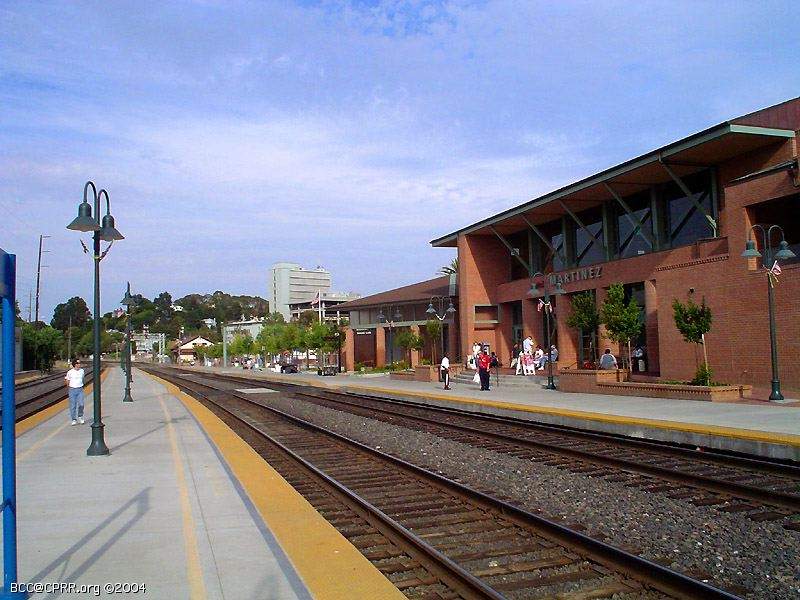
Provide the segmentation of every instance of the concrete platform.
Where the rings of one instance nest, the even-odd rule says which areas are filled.
[[[537,421],[625,435],[632,437],[667,441],[784,459],[800,460],[800,407],[767,403],[751,404],[721,403],[576,393],[563,393],[534,386],[519,387],[505,386],[494,387],[488,392],[481,392],[477,384],[452,383],[452,391],[444,391],[438,383],[390,380],[387,375],[322,377],[304,374],[279,374],[238,369],[209,368],[207,370],[263,379],[302,383],[363,393],[409,399],[417,402],[443,404],[474,411],[499,414]]]
[[[345,598],[337,589],[346,587],[350,576],[376,581],[380,591],[375,597],[395,597],[396,589],[327,523],[314,522],[313,514],[322,519],[287,483],[207,409],[180,398],[157,381],[137,371],[133,387],[134,403],[122,404],[123,374],[112,367],[103,383],[105,438],[112,455],[105,457],[87,457],[85,452],[90,440],[91,396],[87,398],[86,425],[70,426],[64,402],[55,414],[18,435],[18,526],[20,582],[61,582],[98,586],[102,596],[104,583],[144,584],[147,593],[112,594],[117,598],[227,598],[293,600],[320,597]],[[274,514],[288,515],[309,524],[312,532],[287,551],[287,544],[276,536],[273,524],[265,520],[261,505],[271,506]],[[328,562],[326,552],[347,555],[347,545],[358,555],[348,563],[349,573],[333,560],[329,571],[312,572],[304,565],[311,559],[299,550],[307,539],[306,554],[320,553],[315,562]],[[33,598],[87,598],[95,594],[35,594]],[[326,595],[326,579],[345,579],[329,586],[334,592]],[[290,529],[306,536],[302,525],[291,522]],[[238,478],[228,461],[231,455],[237,462]],[[247,489],[265,482],[270,489]]]

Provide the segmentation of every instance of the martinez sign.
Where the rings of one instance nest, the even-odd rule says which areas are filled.
[[[550,282],[553,284],[559,283],[563,284],[591,279],[598,279],[602,277],[602,265],[598,265],[596,266],[569,271],[559,274],[550,274]]]

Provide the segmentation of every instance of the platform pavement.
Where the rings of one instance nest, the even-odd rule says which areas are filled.
[[[307,599],[311,596],[273,536],[256,515],[207,437],[184,405],[154,380],[140,374],[133,380],[134,404],[121,403],[123,375],[114,367],[103,383],[105,438],[112,455],[103,457],[87,457],[85,452],[90,440],[91,396],[87,397],[86,425],[70,426],[65,410],[18,436],[18,530],[20,582],[70,582],[101,585],[111,582],[146,584],[146,594],[99,594],[117,598],[264,598],[286,600]],[[33,594],[34,598],[86,598],[92,595]]]
[[[263,371],[249,371],[241,369],[192,367],[198,369],[291,382],[301,382],[351,390],[355,392],[403,396],[419,402],[446,404],[480,412],[489,412],[550,423],[621,434],[639,438],[647,438],[787,459],[800,460],[800,408],[772,403],[751,404],[723,403],[581,393],[564,393],[533,385],[529,387],[495,386],[488,392],[480,391],[477,384],[453,383],[450,391],[443,390],[441,383],[393,380],[384,374],[367,376],[349,375],[326,377],[303,373],[295,374],[279,374]]]

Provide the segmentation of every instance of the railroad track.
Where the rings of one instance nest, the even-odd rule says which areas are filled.
[[[703,506],[709,506],[722,512],[737,513],[755,521],[778,521],[786,529],[800,531],[800,467],[779,462],[695,450],[642,440],[631,440],[605,434],[582,431],[498,416],[472,413],[456,409],[357,394],[326,391],[289,384],[269,382],[270,387],[285,390],[303,400],[327,407],[417,430],[462,443],[596,477]],[[243,386],[257,386],[263,383],[238,376],[203,374],[219,381],[234,381]]]
[[[14,420],[18,422],[35,414],[59,402],[67,397],[67,391],[64,380],[64,370],[34,380],[26,381],[15,386],[16,411]],[[93,376],[92,372],[87,372],[85,378],[85,385],[91,383]]]
[[[491,495],[426,470],[271,407],[266,393],[242,393],[202,374],[189,374],[146,366],[148,371],[172,382],[199,399],[238,432],[409,598],[561,598],[566,599],[613,598],[736,598],[730,594],[507,503]]]

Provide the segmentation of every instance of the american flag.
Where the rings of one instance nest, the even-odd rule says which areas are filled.
[[[768,275],[770,286],[774,287],[777,282],[778,284],[778,275],[781,275],[782,271],[776,259],[773,265],[768,271]]]

